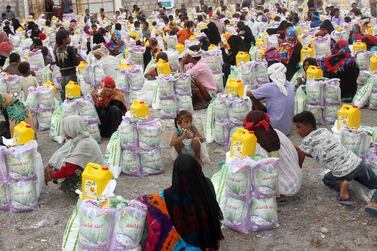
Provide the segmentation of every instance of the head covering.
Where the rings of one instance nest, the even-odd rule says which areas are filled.
[[[45,33],[41,32],[41,34],[40,32],[38,36],[41,41],[45,40],[47,37]]]
[[[206,29],[203,30],[208,39],[211,44],[218,45],[221,41],[221,37],[217,27],[215,23],[211,22],[209,22]]]
[[[360,25],[356,24],[355,23],[352,27],[352,29],[350,33],[350,38],[352,43],[359,40],[362,40],[363,36],[362,34]]]
[[[90,27],[87,25],[85,25],[83,29],[83,30],[86,34],[90,35]]]
[[[272,46],[271,46],[265,50],[264,57],[267,61],[268,62],[279,62],[281,61],[281,57],[280,54],[276,48]]]
[[[335,49],[335,54],[319,60],[318,62],[323,71],[328,72],[335,72],[344,71],[348,65],[356,63],[356,61],[354,57],[352,57],[351,52],[348,46],[348,42],[345,40],[338,40],[338,41],[335,46],[334,51]]]
[[[71,138],[60,148],[53,154],[48,163],[55,168],[60,168],[65,163],[69,163],[77,165],[81,167],[81,168],[85,168],[88,162],[92,162],[97,163],[103,165],[103,159],[101,151],[97,143],[90,135],[85,125],[85,123],[82,117],[78,115],[71,115],[64,118],[62,123],[64,133]]]
[[[277,151],[280,149],[280,141],[278,135],[271,125],[269,119],[269,115],[261,111],[251,111],[244,117],[243,124],[244,127],[251,132],[253,132],[257,139],[257,141],[261,146],[263,148],[268,152]]]
[[[285,87],[286,79],[286,67],[281,63],[275,63],[268,67],[268,75],[271,80],[277,85],[281,93],[286,96],[288,95],[287,91]]]
[[[328,31],[328,35],[329,33],[330,35],[333,30],[334,32],[334,28],[331,21],[327,19],[328,20],[324,20],[320,26],[320,29],[325,29]]]
[[[115,88],[116,86],[115,82],[113,78],[109,76],[105,76],[101,81],[101,83],[104,87],[109,88]]]
[[[243,51],[243,44],[244,46],[243,40],[240,36],[236,35],[231,35],[228,40],[228,43],[230,47],[230,50],[231,54],[235,56],[239,51]]]
[[[316,20],[320,20],[320,16],[319,13],[312,13],[312,18],[314,18]]]
[[[6,57],[8,57],[12,51],[13,51],[14,47],[12,43],[8,38],[7,34],[4,32],[0,32],[0,55]]]
[[[210,180],[204,176],[200,165],[195,158],[189,155],[181,155],[175,160],[173,169],[172,180],[172,186],[164,191],[164,196],[169,216],[179,235],[188,243],[203,250],[212,249],[218,249],[218,241],[224,238],[221,229],[220,221],[224,218],[217,202],[213,186]]]
[[[249,8],[247,7],[243,7],[242,9],[241,7],[241,12],[249,12]]]
[[[97,49],[92,52],[92,53],[95,57],[96,55],[101,57],[106,56],[108,56],[110,53],[108,49],[106,47],[102,46],[101,47]]]
[[[287,32],[287,37],[288,39],[292,39],[296,37],[297,37],[297,32],[296,28],[292,26],[292,27],[289,28]]]
[[[200,50],[198,51],[190,50],[189,47],[186,51],[187,54],[194,58],[198,58],[202,56],[202,52],[204,51]]]

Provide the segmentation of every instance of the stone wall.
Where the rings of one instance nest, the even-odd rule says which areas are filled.
[[[23,8],[24,4],[23,5],[23,0],[0,0],[0,12],[2,13],[6,10],[6,6],[9,5],[11,6],[11,10],[15,13],[16,16],[22,15],[24,12]]]
[[[157,0],[122,0],[122,4],[124,8],[131,10],[132,10],[132,6],[136,4],[137,5],[142,8],[147,15],[151,13],[156,6],[157,4]],[[186,7],[192,7],[199,6],[199,4],[200,0],[175,0],[175,6],[176,6],[180,7],[182,3],[186,3]],[[214,0],[205,0],[204,2],[209,6],[213,6],[214,8]],[[243,1],[241,0],[228,0],[227,3],[230,4],[240,3]]]

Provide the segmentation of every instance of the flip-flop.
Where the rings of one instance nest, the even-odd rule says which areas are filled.
[[[278,206],[283,206],[288,205],[288,200],[284,199],[280,199],[278,198],[276,199],[277,205]]]
[[[365,212],[366,212],[372,215],[377,216],[377,208],[371,207],[367,207],[369,206],[365,207]]]
[[[337,195],[336,198],[337,202],[344,205],[348,206],[352,206],[354,205],[354,201],[351,199],[345,200],[339,195]]]

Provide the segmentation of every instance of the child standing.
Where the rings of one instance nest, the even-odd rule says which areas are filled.
[[[297,149],[300,157],[300,164],[304,161],[305,156],[312,157],[324,167],[331,170],[323,177],[323,182],[329,187],[339,192],[336,198],[339,203],[347,205],[354,205],[348,190],[350,181],[354,180],[371,189],[377,189],[377,176],[358,156],[351,151],[345,148],[333,135],[328,129],[322,128],[317,129],[314,115],[311,112],[305,111],[294,116],[293,121],[296,126],[296,130],[299,135],[304,138],[301,144]],[[373,195],[369,204],[365,207],[365,211],[370,214],[377,215],[377,190]]]
[[[29,93],[28,89],[31,87],[38,87],[38,82],[36,78],[37,77],[32,76],[30,70],[30,64],[27,62],[23,62],[19,64],[18,69],[21,75],[20,79],[20,83],[22,91],[23,91],[25,100],[27,99]]]
[[[191,113],[185,110],[181,110],[177,115],[175,119],[175,125],[176,129],[172,136],[170,143],[170,146],[174,148],[178,156],[185,154],[189,154],[194,156],[201,164],[203,163],[202,158],[202,144],[200,144],[204,142],[204,139],[199,131],[192,123],[193,118]]]

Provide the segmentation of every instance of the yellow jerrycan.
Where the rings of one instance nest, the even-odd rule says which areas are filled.
[[[256,46],[259,47],[264,47],[265,46],[265,42],[264,39],[257,39],[256,42]]]
[[[242,97],[244,96],[244,88],[245,88],[244,84],[241,80],[233,79],[235,78],[231,78],[227,81],[226,88],[226,93],[230,95]]]
[[[43,86],[48,87],[52,87],[54,92],[54,96],[55,95],[57,91],[56,86],[50,81],[46,81],[48,82],[43,83]]]
[[[124,71],[128,69],[132,68],[132,65],[127,63],[121,62],[118,67],[120,71]]]
[[[177,50],[179,54],[183,53],[185,49],[185,46],[183,44],[177,43],[176,47],[176,51]]]
[[[236,58],[236,65],[239,66],[240,66],[241,63],[245,63],[250,61],[251,59],[251,57],[248,53],[241,51],[237,53]]]
[[[370,63],[369,72],[371,72],[371,73],[375,71],[377,71],[377,56],[376,54],[374,55],[370,58]]]
[[[216,45],[212,44],[210,44],[210,46],[208,48],[209,51],[212,50],[216,49]]]
[[[160,74],[165,75],[169,75],[171,72],[171,68],[169,63],[162,59],[159,59],[157,63],[156,64],[157,70],[159,75]]]
[[[247,130],[243,128],[238,128],[236,132],[232,135],[230,147],[230,157],[233,158],[241,158],[254,155],[256,148],[257,139],[255,135]]]
[[[147,104],[144,101],[140,100],[134,100],[132,104],[131,105],[130,109],[131,113],[134,117],[141,118],[145,118],[149,116],[149,108]]]
[[[112,174],[107,167],[103,167],[100,165],[95,163],[89,162],[84,170],[82,174],[82,200],[97,200],[101,195],[108,183],[112,178]]]
[[[25,144],[34,139],[35,137],[35,132],[32,127],[32,126],[23,121],[20,122],[20,123],[13,128],[13,137],[15,140],[17,144]]]
[[[309,57],[314,57],[314,52],[313,48],[307,46],[303,46],[305,47],[302,47],[301,52],[301,62],[302,64],[304,60]]]
[[[347,127],[352,129],[356,129],[360,127],[361,113],[360,109],[356,106],[351,105],[347,104],[344,104],[338,112],[338,121],[337,126],[339,130],[342,127]]]
[[[365,51],[367,50],[367,46],[366,43],[360,41],[356,41],[355,43],[354,41],[353,48],[353,54],[354,56],[357,52],[361,51]]]
[[[73,81],[69,81],[67,85],[65,87],[65,95],[67,99],[72,99],[81,97],[81,90],[79,85]]]
[[[86,68],[87,67],[87,63],[83,61],[82,60],[78,66],[78,70],[80,74],[82,74]]]
[[[314,80],[319,79],[323,77],[323,73],[322,69],[316,66],[312,66],[312,65],[308,67],[306,74],[306,79],[309,80],[313,79]]]

